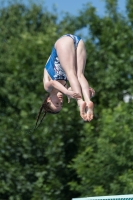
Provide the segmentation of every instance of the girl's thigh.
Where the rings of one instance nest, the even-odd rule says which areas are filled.
[[[60,60],[60,63],[65,72],[67,76],[67,77],[73,74],[73,73],[76,74],[76,51],[74,46],[74,42],[73,39],[67,36],[65,36],[61,38],[55,43],[55,46],[59,60]]]

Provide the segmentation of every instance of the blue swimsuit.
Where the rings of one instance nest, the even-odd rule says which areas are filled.
[[[45,67],[49,75],[52,79],[53,80],[63,80],[67,81],[67,78],[65,72],[62,67],[59,60],[57,53],[55,48],[53,46],[52,52],[47,62]],[[67,36],[71,37],[73,39],[75,48],[76,49],[81,38],[77,36],[69,34],[67,34],[61,37]]]

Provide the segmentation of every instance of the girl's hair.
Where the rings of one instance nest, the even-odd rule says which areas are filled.
[[[42,122],[47,113],[56,114],[60,113],[58,112],[60,111],[56,112],[53,112],[51,108],[50,109],[50,104],[51,103],[47,102],[47,100],[50,95],[48,94],[44,100],[41,107],[40,108],[37,118],[35,128],[38,128],[39,126]],[[42,117],[41,120],[40,118],[41,116],[42,113]],[[39,118],[40,120],[40,121],[39,123]]]

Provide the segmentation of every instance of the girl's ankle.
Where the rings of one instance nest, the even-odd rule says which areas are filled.
[[[77,103],[79,107],[81,107],[79,106],[83,103],[83,99],[79,99],[78,101],[77,99]]]

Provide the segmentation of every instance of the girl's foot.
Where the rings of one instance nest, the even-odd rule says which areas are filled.
[[[87,117],[87,121],[91,121],[93,118],[93,111],[94,105],[92,101],[88,101],[90,102],[86,103],[86,107],[85,110]]]
[[[80,114],[81,118],[85,121],[87,120],[87,114],[85,113],[86,107],[86,102],[82,100],[80,100],[79,99],[78,104],[80,110]]]

